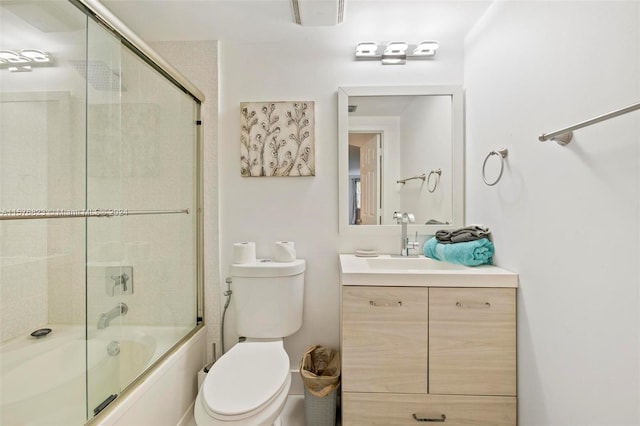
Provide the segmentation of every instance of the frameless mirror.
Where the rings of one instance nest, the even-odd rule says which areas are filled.
[[[413,213],[416,222],[410,228],[412,232],[433,233],[437,230],[463,226],[463,181],[464,177],[462,88],[458,86],[400,86],[396,87],[339,87],[339,212],[340,232],[365,234],[394,232],[394,211]]]

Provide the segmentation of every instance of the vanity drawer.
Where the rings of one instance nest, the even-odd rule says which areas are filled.
[[[373,392],[396,392],[427,393],[427,346],[428,288],[390,287],[358,287],[343,287],[342,302],[342,388],[346,391]]]
[[[512,396],[516,394],[516,289],[503,288],[431,288],[429,295],[429,392],[436,394],[479,395],[499,395]]]
[[[347,426],[388,426],[419,425],[426,421],[449,426],[511,426],[516,425],[516,397],[471,396],[430,395],[355,393],[343,392],[342,425]],[[417,418],[423,421],[415,420],[414,413]]]

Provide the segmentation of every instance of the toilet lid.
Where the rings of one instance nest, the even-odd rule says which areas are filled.
[[[212,414],[217,414],[225,416],[241,416],[260,408],[267,403],[276,395],[283,385],[289,373],[289,358],[283,347],[282,340],[276,341],[246,342],[237,344],[214,364],[206,377],[202,390],[205,404]]]

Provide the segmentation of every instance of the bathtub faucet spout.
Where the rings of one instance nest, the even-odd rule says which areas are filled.
[[[123,316],[127,314],[128,310],[128,306],[124,303],[119,303],[116,307],[109,311],[100,315],[97,325],[97,329],[103,329],[109,326],[110,322],[115,318],[119,316]]]

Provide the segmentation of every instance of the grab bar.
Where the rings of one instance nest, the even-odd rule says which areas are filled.
[[[559,144],[564,146],[571,142],[573,134],[572,131],[612,118],[640,109],[640,102],[628,106],[593,118],[553,132],[541,134],[538,139],[542,142],[549,140],[555,141]]]
[[[400,183],[405,184],[407,181],[416,179],[420,179],[424,182],[427,176],[426,173],[423,173],[423,174],[399,180],[397,180],[397,183]]]
[[[96,217],[104,217],[125,216],[146,215],[169,214],[190,214],[190,209],[158,210],[139,210],[117,209],[72,210],[62,210],[16,209],[4,210],[0,211],[0,220],[47,219],[79,218]]]

